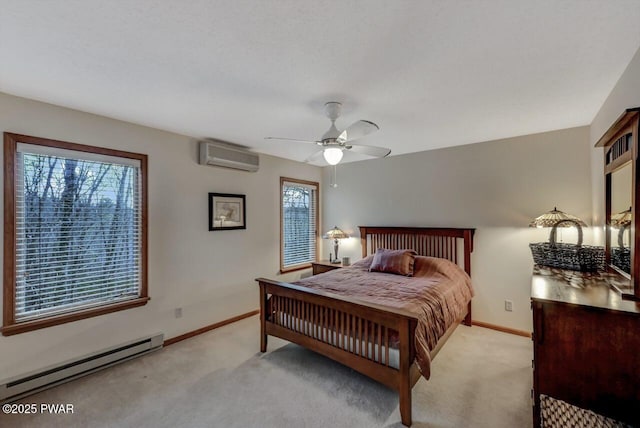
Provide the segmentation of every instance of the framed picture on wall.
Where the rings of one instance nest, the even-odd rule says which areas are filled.
[[[230,194],[222,193],[208,193],[209,201],[208,200],[209,213],[209,231],[225,230],[246,229],[246,218],[245,195]]]

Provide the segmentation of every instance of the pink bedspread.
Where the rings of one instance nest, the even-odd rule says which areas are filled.
[[[430,375],[430,350],[435,347],[440,337],[465,313],[467,306],[473,295],[473,290],[469,276],[458,266],[448,260],[430,257],[416,256],[413,278],[392,274],[367,271],[372,261],[372,255],[349,267],[335,270],[303,279],[293,283],[302,286],[333,293],[367,302],[403,309],[416,315],[418,319],[415,336],[416,360],[423,376],[428,379]]]

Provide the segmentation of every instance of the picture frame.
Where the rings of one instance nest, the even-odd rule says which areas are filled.
[[[216,193],[208,193],[209,220],[209,231],[230,230],[246,229],[246,200],[245,195],[238,194]]]

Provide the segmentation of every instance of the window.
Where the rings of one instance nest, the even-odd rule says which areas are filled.
[[[14,334],[142,305],[147,302],[146,243],[146,155],[137,154],[27,136],[5,133],[4,158],[5,199],[4,270],[5,285],[2,335]]]
[[[319,184],[315,182],[305,181],[281,177],[281,264],[280,268],[281,272],[286,272],[301,269],[308,268],[311,262],[316,260],[318,237],[317,229],[318,225],[318,198]]]

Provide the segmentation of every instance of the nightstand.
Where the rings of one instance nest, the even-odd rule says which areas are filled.
[[[321,260],[316,262],[312,262],[313,275],[315,275],[323,273],[337,269],[342,268],[342,263],[332,263],[327,260]]]

